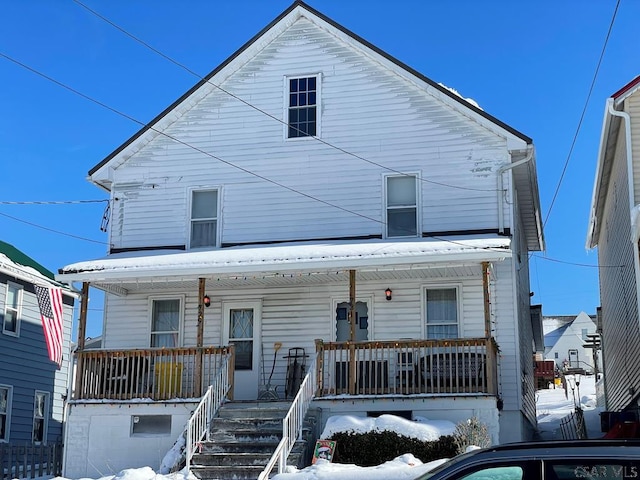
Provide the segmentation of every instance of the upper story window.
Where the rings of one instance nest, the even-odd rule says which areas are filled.
[[[48,418],[49,400],[50,396],[49,392],[40,391],[36,391],[34,399],[33,435],[33,442],[38,443],[45,442],[47,433],[48,423]]]
[[[181,320],[181,299],[152,299],[151,338],[150,347],[162,347],[171,348],[179,346],[179,336]]]
[[[427,288],[425,293],[426,331],[426,339],[458,338],[459,310],[458,301],[458,289],[455,287],[447,287],[445,288]]]
[[[0,386],[0,442],[8,442],[9,438],[10,414],[11,410],[12,388],[7,386]]]
[[[6,284],[6,290],[4,316],[2,328],[2,333],[14,336],[19,336],[20,319],[23,289],[22,286],[9,282]]]
[[[418,232],[417,183],[417,175],[400,175],[396,176],[386,176],[386,237],[402,237],[417,236]]]
[[[293,78],[288,78],[288,138],[294,138],[312,136],[317,135],[317,125],[318,77],[312,75],[311,77]]]
[[[216,247],[218,242],[218,190],[206,190],[192,191],[190,223],[190,248]]]

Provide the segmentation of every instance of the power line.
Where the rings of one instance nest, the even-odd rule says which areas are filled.
[[[107,198],[102,200],[85,200],[63,201],[0,201],[0,205],[57,205],[76,204],[99,203],[108,203],[109,201]]]
[[[614,23],[621,0],[618,0],[616,5],[602,49],[585,102],[568,154],[564,164],[562,172],[556,188],[545,219],[543,223],[543,228],[545,227],[550,215],[557,197],[571,158],[586,112],[594,87],[609,39],[611,34]]]
[[[551,262],[558,263],[575,266],[593,268],[622,268],[626,265],[598,265],[588,264],[573,262],[565,261],[544,256],[540,256],[535,254],[530,256],[533,258],[550,261]]]
[[[293,127],[283,120],[276,116],[254,105],[202,76],[185,65],[169,56],[138,37],[132,34],[109,19],[89,7],[78,0],[72,0],[77,4],[85,9],[92,14],[110,25],[135,41],[139,43],[163,58],[186,71],[200,80],[214,87],[229,96],[239,101],[247,106],[280,123],[285,126],[296,129],[299,132],[306,133],[296,127]],[[308,135],[308,136],[321,143],[342,153],[383,169],[404,176],[410,175],[403,172],[373,161],[342,148],[314,135]],[[497,192],[497,189],[485,189],[466,187],[453,185],[435,181],[419,177],[419,180],[423,182],[446,187],[463,190],[485,192]]]
[[[108,243],[79,236],[53,229],[31,222],[22,219],[0,212],[0,216],[3,216],[11,219],[40,229],[61,235],[66,236],[77,239],[104,245],[108,245]]]

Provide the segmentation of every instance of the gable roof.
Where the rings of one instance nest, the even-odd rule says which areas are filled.
[[[323,26],[341,34],[357,44],[361,48],[395,66],[406,73],[436,90],[446,98],[452,101],[472,116],[476,116],[487,121],[496,128],[517,139],[526,145],[532,145],[532,139],[474,105],[444,86],[435,82],[319,12],[300,0],[296,0],[293,4],[222,63],[143,127],[120,146],[90,170],[88,174],[92,181],[106,190],[110,190],[109,182],[105,182],[92,177],[112,160],[129,149],[137,151],[136,144],[143,141],[145,134],[156,129],[161,130],[159,123],[175,110],[207,83],[211,83],[211,79],[221,72],[233,62],[244,54],[252,47],[261,43],[267,35],[281,23],[283,29],[298,18],[302,16],[317,24],[325,23]]]

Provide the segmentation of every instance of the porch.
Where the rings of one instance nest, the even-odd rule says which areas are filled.
[[[441,340],[406,340],[327,343],[316,339],[317,373],[316,397],[326,397],[338,395],[372,395],[497,394],[497,348],[493,338],[466,338]],[[77,370],[74,400],[128,400],[142,398],[157,400],[199,398],[211,383],[226,358],[230,359],[229,382],[233,386],[235,359],[233,346],[219,347],[202,347],[119,350],[88,350],[77,352]],[[233,387],[229,395],[233,399]]]

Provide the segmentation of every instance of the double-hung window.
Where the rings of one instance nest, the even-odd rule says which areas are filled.
[[[10,418],[12,394],[12,388],[8,386],[0,386],[0,443],[9,441],[9,434]]]
[[[20,307],[22,303],[23,289],[20,285],[8,282],[6,287],[5,306],[2,329],[2,333],[14,336],[19,336],[20,316]]]
[[[408,237],[417,236],[418,230],[418,209],[417,176],[413,175],[400,175],[396,176],[386,176],[386,237]]]
[[[151,338],[150,347],[160,347],[171,348],[179,346],[179,336],[181,320],[181,300],[177,298],[173,299],[152,299]]]
[[[212,189],[204,190],[192,191],[190,223],[190,247],[195,248],[216,247],[218,236],[218,190]]]
[[[314,76],[309,77],[293,78],[288,78],[288,138],[294,138],[312,136],[317,135],[317,125],[318,77]]]
[[[458,291],[458,287],[441,287],[439,288],[427,288],[425,292],[426,334],[427,339],[457,338],[459,320]]]
[[[33,433],[33,442],[37,443],[41,443],[46,441],[47,430],[48,426],[48,418],[49,400],[50,396],[49,392],[40,391],[36,391],[34,399]]]

